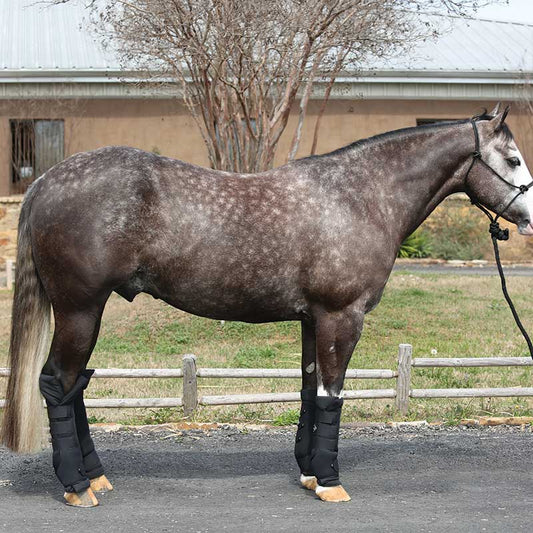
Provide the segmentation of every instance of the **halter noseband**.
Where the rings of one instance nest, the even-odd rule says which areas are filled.
[[[508,293],[505,279],[499,253],[498,240],[508,240],[509,236],[509,230],[500,228],[498,220],[520,195],[525,194],[533,185],[533,181],[526,185],[516,185],[503,178],[498,172],[482,159],[482,155],[480,151],[480,144],[479,135],[475,119],[471,119],[475,140],[475,149],[472,153],[472,160],[465,176],[465,183],[476,161],[478,161],[491,171],[494,175],[506,184],[511,187],[518,190],[517,193],[505,207],[502,211],[496,213],[495,218],[486,208],[476,201],[472,200],[472,204],[479,208],[490,220],[489,231],[491,235],[498,272],[500,277],[503,294],[511,310],[514,319],[527,344],[531,356],[533,359],[533,344],[527,332],[522,324],[512,301]]]
[[[496,217],[493,217],[491,213],[483,206],[478,202],[471,200],[473,205],[479,208],[490,220],[490,235],[499,240],[508,240],[509,236],[509,230],[500,228],[498,220],[521,195],[526,193],[533,185],[533,181],[526,185],[516,185],[510,182],[503,177],[491,166],[487,162],[483,160],[480,150],[480,142],[478,129],[475,119],[470,119],[473,128],[475,141],[475,149],[472,153],[472,160],[465,176],[465,183],[477,160],[481,163],[495,175],[499,179],[511,188],[518,190],[517,194],[512,198],[502,211],[496,213]]]

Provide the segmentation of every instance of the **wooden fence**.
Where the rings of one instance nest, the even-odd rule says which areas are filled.
[[[182,358],[182,368],[168,369],[96,369],[93,378],[176,378],[183,379],[182,396],[165,398],[118,398],[86,399],[86,406],[92,408],[144,408],[183,407],[185,415],[192,415],[199,405],[222,405],[291,402],[299,402],[299,392],[268,393],[198,396],[198,378],[301,378],[301,369],[293,369],[197,368],[195,355],[187,354]],[[346,379],[380,379],[395,380],[395,387],[379,389],[348,390],[344,392],[344,399],[395,399],[396,408],[404,415],[408,412],[410,398],[461,398],[484,397],[516,397],[533,396],[533,387],[481,388],[434,389],[411,389],[411,372],[413,368],[533,366],[533,361],[528,357],[450,358],[412,358],[412,346],[408,344],[399,344],[397,369],[348,369]],[[0,367],[0,377],[9,375],[9,369]],[[0,409],[5,405],[5,401],[0,399]]]

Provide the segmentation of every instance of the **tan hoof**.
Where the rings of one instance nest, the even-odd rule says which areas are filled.
[[[88,489],[80,493],[69,492],[65,492],[64,496],[67,505],[80,507],[85,508],[93,507],[98,506],[98,501],[90,487]]]
[[[317,487],[317,478],[314,476],[308,476],[301,474],[300,479],[301,485],[305,488],[310,490],[315,491]]]
[[[97,477],[90,480],[90,488],[95,492],[99,492],[103,493],[108,492],[113,490],[113,487],[105,475],[102,475]]]
[[[341,485],[332,487],[324,487],[317,485],[315,492],[318,497],[323,501],[334,502],[346,502],[351,500],[350,496],[347,493]]]

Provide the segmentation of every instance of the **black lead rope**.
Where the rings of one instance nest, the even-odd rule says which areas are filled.
[[[533,181],[527,185],[518,186],[509,182],[504,178],[486,162],[482,158],[479,143],[479,136],[475,120],[471,120],[475,137],[475,150],[472,154],[473,159],[467,171],[465,178],[465,182],[476,161],[479,161],[501,180],[509,186],[519,190],[516,194],[500,213],[495,217],[482,205],[472,199],[472,204],[479,208],[490,220],[489,231],[493,246],[496,263],[501,282],[502,291],[507,302],[510,308],[516,324],[523,336],[529,348],[530,355],[533,360],[533,344],[519,317],[515,307],[511,299],[507,290],[506,281],[501,263],[498,244],[498,240],[504,241],[509,239],[509,231],[507,228],[503,229],[500,226],[498,220],[520,195],[525,194],[533,185]]]

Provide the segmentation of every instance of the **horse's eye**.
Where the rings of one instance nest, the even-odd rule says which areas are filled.
[[[519,158],[517,157],[510,157],[508,158],[505,159],[512,168],[519,166],[520,166],[521,163]]]

